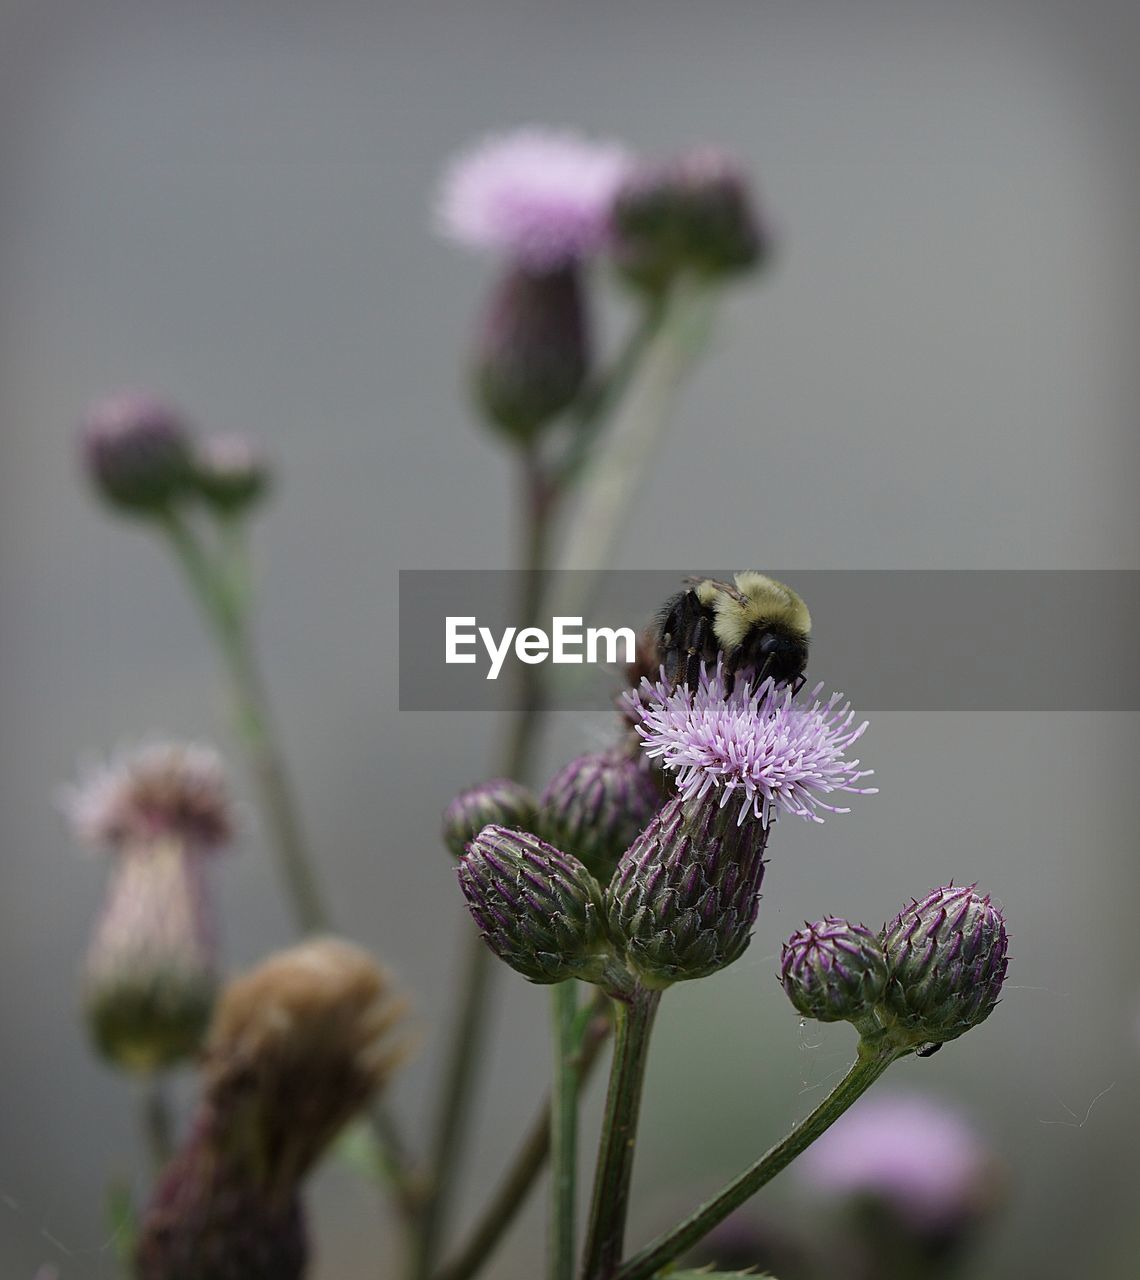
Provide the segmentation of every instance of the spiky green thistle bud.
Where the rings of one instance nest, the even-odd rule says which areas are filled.
[[[539,799],[539,830],[553,845],[576,855],[602,885],[608,884],[619,859],[665,800],[645,758],[617,748],[579,756],[553,776]]]
[[[474,367],[476,396],[489,423],[519,442],[531,441],[540,430],[573,402],[585,383],[589,369],[588,328],[577,267],[570,265],[541,272],[518,264],[509,266],[491,298],[479,327]]]
[[[626,962],[646,987],[661,988],[677,981],[706,977],[734,962],[746,950],[758,910],[768,826],[757,819],[738,822],[736,809],[700,799],[688,801],[676,796],[658,812],[620,861],[607,895],[611,934],[624,946]]]
[[[1007,970],[1007,934],[1002,912],[973,885],[938,887],[920,901],[915,900],[884,927],[881,935],[888,966],[888,983],[876,1014],[891,1038],[901,1045],[915,1046],[923,1056],[985,1020],[996,1006]]]
[[[807,924],[788,939],[782,950],[780,980],[791,1003],[803,1016],[824,1022],[849,1021],[857,1025],[871,1016],[873,1008],[881,998],[887,982],[886,959],[881,942],[868,928],[837,917],[827,917],[817,922]]]
[[[473,919],[493,953],[534,983],[555,983],[574,978],[603,983],[613,963],[612,947],[606,929],[602,890],[581,862],[531,834],[488,825],[470,842],[457,873]]]
[[[512,780],[499,778],[491,780],[462,792],[451,801],[444,812],[442,822],[443,839],[450,852],[457,858],[462,857],[469,842],[486,826],[494,825],[516,830],[531,830],[535,827],[537,806],[533,795],[527,788]]]
[[[96,404],[88,414],[82,430],[82,450],[85,466],[98,494],[112,506],[127,513],[146,516],[162,512],[189,488],[192,470],[190,429],[180,415],[163,401],[144,393],[122,393]]]

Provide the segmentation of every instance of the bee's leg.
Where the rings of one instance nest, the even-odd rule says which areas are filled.
[[[686,651],[685,668],[685,682],[691,691],[695,692],[699,685],[702,663],[702,655],[705,645],[708,626],[707,619],[702,615],[696,618],[692,625],[691,639]]]
[[[807,678],[805,673],[801,672],[792,683],[791,690],[793,699],[797,695],[807,682]]]

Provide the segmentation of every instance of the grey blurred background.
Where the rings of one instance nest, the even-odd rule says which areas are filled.
[[[49,1259],[67,1280],[114,1274],[101,1209],[108,1169],[143,1174],[131,1092],[91,1057],[74,1018],[75,976],[105,868],[76,854],[52,798],[82,759],[152,730],[218,739],[236,763],[214,666],[197,617],[157,543],[95,509],[77,475],[74,426],[88,399],[127,384],[165,390],[205,425],[252,431],[280,463],[280,493],[257,533],[262,648],[340,925],[386,958],[415,996],[426,1047],[395,1098],[420,1132],[436,1064],[434,1033],[448,1005],[461,903],[435,831],[445,801],[489,770],[501,727],[492,715],[397,712],[397,569],[508,564],[511,478],[504,454],[472,425],[462,400],[461,360],[490,267],[434,240],[428,212],[440,163],[481,132],[533,121],[579,125],[653,154],[708,140],[733,148],[751,165],[781,248],[771,274],[727,299],[709,358],[685,393],[670,442],[648,477],[618,566],[667,569],[709,564],[814,568],[1139,568],[1136,322],[1140,319],[1140,12],[1130,3],[728,3],[472,0],[395,4],[44,2],[2,8],[0,99],[3,407],[0,568],[0,948],[0,1271],[21,1278]],[[1009,995],[987,1026],[928,1061],[900,1064],[893,1082],[965,1105],[1009,1165],[1012,1201],[973,1275],[1133,1278],[1140,1256],[1135,821],[1135,715],[877,714],[864,746],[882,791],[842,822],[780,827],[753,949],[730,972],[668,995],[650,1068],[631,1234],[642,1241],[803,1117],[850,1056],[847,1028],[800,1028],[772,979],[780,940],[805,917],[832,911],[877,922],[937,882],[977,878],[1006,905],[1014,937]],[[547,1071],[545,994],[503,971],[469,1174],[485,1184],[506,1159]],[[392,1243],[371,1191],[333,1167],[315,1185],[321,1280],[383,1276]],[[218,870],[229,963],[240,967],[290,936],[257,818],[248,806],[241,851]],[[531,1211],[492,1269],[503,1280],[534,1277],[542,1249],[541,1213]],[[546,740],[550,767],[598,739],[600,721],[565,714]],[[1113,681],[1081,666],[1081,619],[1058,602],[1058,642],[1072,647],[1074,680]],[[796,1199],[786,1180],[770,1187],[769,1206]]]

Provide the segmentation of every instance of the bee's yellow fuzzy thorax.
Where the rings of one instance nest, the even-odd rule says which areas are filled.
[[[810,614],[802,598],[788,586],[758,571],[745,571],[735,575],[734,583],[744,602],[723,591],[717,591],[710,601],[715,611],[715,632],[721,646],[730,650],[739,645],[751,629],[761,623],[776,624],[805,637],[810,634],[811,623]]]

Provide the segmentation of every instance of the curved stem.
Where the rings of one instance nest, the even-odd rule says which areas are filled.
[[[583,1280],[609,1280],[621,1259],[638,1120],[651,1031],[661,993],[637,988],[628,1001],[616,1002],[615,1045],[595,1177],[590,1220],[582,1272]]]
[[[436,1274],[435,1280],[470,1280],[492,1253],[528,1195],[548,1157],[551,1144],[553,1101],[549,1096],[542,1104],[507,1172],[468,1240],[453,1259]],[[580,1089],[592,1074],[610,1030],[610,1023],[605,1011],[608,1000],[599,992],[593,1006],[597,1011],[587,1024],[575,1064]]]
[[[569,981],[555,985],[551,994],[552,1017],[554,1033],[553,1047],[552,1102],[550,1109],[551,1205],[549,1256],[549,1280],[572,1280],[574,1264],[577,1155],[578,1069],[574,1062],[577,1001],[576,983]]]
[[[820,1105],[780,1143],[774,1147],[685,1220],[625,1262],[616,1273],[615,1280],[650,1280],[664,1267],[694,1245],[784,1168],[815,1140],[874,1083],[901,1053],[894,1047],[872,1047],[864,1040],[860,1044],[858,1057],[844,1078]]]

